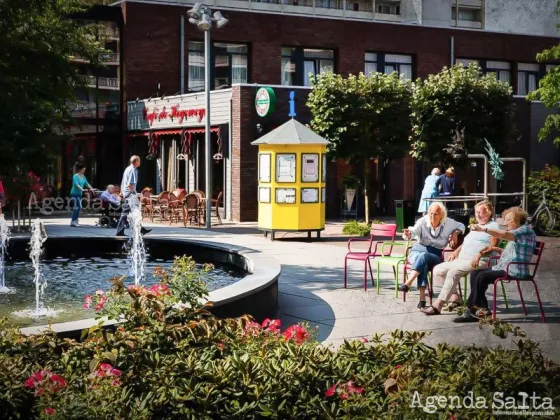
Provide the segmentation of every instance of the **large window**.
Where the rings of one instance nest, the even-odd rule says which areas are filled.
[[[511,63],[502,61],[482,60],[460,58],[455,60],[457,64],[461,64],[466,67],[473,62],[477,62],[480,66],[483,73],[486,74],[495,73],[498,80],[506,83],[511,84]]]
[[[485,73],[487,74],[491,73],[495,73],[498,80],[506,83],[511,84],[511,66],[509,62],[495,61],[486,61],[486,69]]]
[[[334,50],[319,49],[283,47],[281,61],[281,76],[283,85],[299,85],[310,86],[312,78],[318,74],[331,71],[334,72]]]
[[[221,89],[229,87],[235,83],[247,83],[249,78],[248,75],[248,46],[243,44],[217,43],[212,44],[211,59],[213,65],[211,72],[212,89]],[[189,91],[200,91],[204,89],[204,46],[203,42],[193,41],[189,41],[188,76],[188,87]]]
[[[529,63],[518,63],[518,78],[517,95],[526,95],[532,91],[536,90],[539,77],[540,68],[539,64]]]
[[[373,72],[382,72],[380,73],[390,74],[395,71],[404,79],[412,79],[412,67],[413,59],[411,55],[374,53],[365,53],[365,74],[369,76]]]

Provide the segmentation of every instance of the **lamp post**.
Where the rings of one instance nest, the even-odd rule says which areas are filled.
[[[205,224],[206,228],[211,228],[211,217],[212,197],[211,174],[212,161],[211,150],[211,134],[210,129],[211,125],[210,116],[210,68],[211,64],[210,55],[210,50],[211,46],[210,39],[210,34],[213,22],[215,22],[218,29],[228,24],[228,19],[224,18],[219,10],[214,13],[212,18],[210,7],[202,3],[196,3],[187,13],[189,17],[189,22],[195,25],[204,32],[205,93],[205,104],[206,108],[205,119],[205,158],[206,210]]]

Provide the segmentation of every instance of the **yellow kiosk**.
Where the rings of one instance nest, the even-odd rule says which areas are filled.
[[[272,241],[277,231],[308,232],[308,238],[311,238],[311,232],[317,232],[317,239],[325,226],[326,176],[326,146],[329,142],[294,119],[292,119],[252,143],[259,146],[258,167],[258,229],[264,231],[265,238],[270,231]]]

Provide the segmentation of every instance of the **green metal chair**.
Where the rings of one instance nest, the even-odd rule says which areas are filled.
[[[379,273],[381,264],[392,266],[395,278],[395,297],[398,297],[399,274],[399,267],[406,264],[407,255],[406,252],[409,247],[409,241],[383,242],[381,249],[381,256],[376,257],[375,261],[377,262],[376,279],[377,294],[379,294]],[[402,247],[402,253],[393,251],[397,248]],[[384,251],[386,246],[390,247],[388,251]]]

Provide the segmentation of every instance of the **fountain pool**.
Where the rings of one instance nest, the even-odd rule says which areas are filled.
[[[14,312],[35,308],[35,298],[34,269],[29,258],[29,238],[14,238],[9,242],[6,272],[6,284],[16,291],[10,294],[0,294],[0,317],[7,317],[10,324],[21,326],[36,326],[92,318],[95,311],[82,309],[85,294],[94,294],[97,289],[107,290],[110,286],[109,279],[114,276],[127,275],[126,284],[134,284],[134,273],[130,272],[130,265],[127,259],[127,242],[125,238],[105,237],[82,238],[72,237],[50,237],[45,241],[40,271],[49,282],[44,294],[44,307],[53,310],[52,315],[35,318],[16,316]],[[210,299],[215,305],[214,311],[220,316],[236,316],[247,312],[259,318],[275,314],[277,303],[277,280],[280,270],[279,264],[263,267],[254,256],[248,257],[243,254],[256,251],[213,243],[188,240],[151,238],[145,237],[149,257],[146,263],[145,276],[141,285],[149,285],[155,282],[151,271],[156,267],[170,268],[174,256],[191,255],[197,263],[211,262],[216,268],[209,276]],[[250,296],[259,299],[251,305]],[[258,294],[269,297],[263,301]]]

